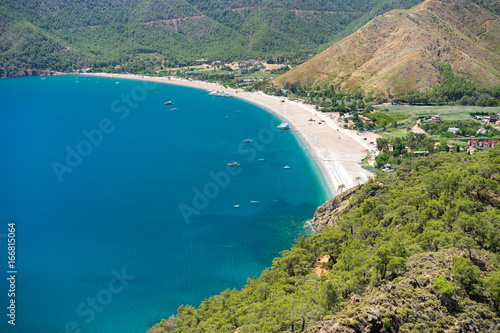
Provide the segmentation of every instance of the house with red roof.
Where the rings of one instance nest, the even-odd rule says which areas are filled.
[[[468,140],[468,147],[474,148],[478,148],[480,149],[485,148],[494,147],[498,144],[498,140],[494,139],[489,139],[491,140]]]

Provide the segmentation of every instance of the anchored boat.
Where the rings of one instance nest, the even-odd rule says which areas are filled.
[[[288,123],[286,122],[284,123],[283,123],[277,126],[277,128],[285,130],[290,129],[290,127]]]

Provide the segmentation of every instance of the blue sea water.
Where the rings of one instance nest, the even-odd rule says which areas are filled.
[[[261,108],[238,99],[209,96],[205,91],[172,85],[147,83],[139,81],[67,75],[51,77],[33,77],[0,80],[0,275],[0,332],[144,332],[162,318],[168,318],[182,304],[198,305],[205,298],[229,288],[242,288],[248,277],[258,276],[303,230],[303,222],[312,217],[315,209],[329,194],[314,166],[292,131],[276,130],[280,120]],[[8,221],[16,221],[15,297],[8,297],[7,237]],[[11,299],[15,299],[15,326],[8,324],[7,307]],[[230,169],[226,164],[237,160],[242,166]],[[163,104],[168,100],[175,102],[170,107]],[[252,143],[242,143],[247,138],[253,139]]]

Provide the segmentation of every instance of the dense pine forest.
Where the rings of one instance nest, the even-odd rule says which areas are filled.
[[[298,238],[292,249],[283,251],[282,256],[274,260],[271,268],[262,272],[259,278],[248,279],[246,287],[241,290],[227,290],[202,302],[198,308],[188,305],[179,306],[177,315],[154,326],[149,332],[298,332],[303,330],[330,332],[456,332],[474,331],[493,332],[500,330],[500,212],[500,149],[494,148],[471,155],[464,153],[441,153],[408,161],[390,173],[380,173],[358,189],[350,199],[348,207],[334,224],[311,236]],[[320,258],[325,265],[317,265]]]
[[[145,59],[156,59],[159,68],[173,64],[194,64],[197,59],[217,60],[226,62],[254,58],[264,60],[270,58],[305,59],[351,33],[375,16],[395,8],[408,8],[417,4],[419,0],[379,0],[368,2],[353,0],[340,2],[327,0],[321,1],[258,0],[246,1],[200,0],[130,0],[74,1],[52,0],[43,1],[15,0],[4,0],[0,6],[0,76],[36,75],[42,71],[69,71],[87,67],[98,68],[121,65],[133,62],[137,64],[137,71],[141,70]]]

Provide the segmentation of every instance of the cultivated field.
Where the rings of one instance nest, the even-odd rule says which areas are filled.
[[[470,113],[479,112],[496,113],[500,113],[500,107],[488,107],[466,106],[416,106],[394,105],[388,105],[390,106],[376,107],[381,111],[390,115],[395,114],[397,115],[402,114],[410,116],[405,121],[405,126],[413,126],[418,118],[428,118],[435,115],[440,115],[443,121],[462,120],[471,120]]]

